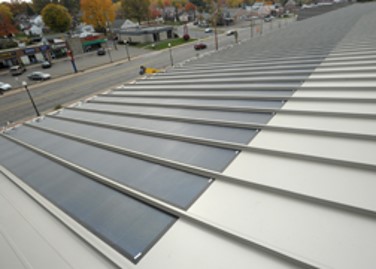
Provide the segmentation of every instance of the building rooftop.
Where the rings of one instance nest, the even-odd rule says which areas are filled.
[[[46,116],[3,131],[0,135],[0,247],[0,268],[220,268],[376,268],[376,224],[376,75],[375,41],[376,37],[376,3],[353,5],[296,23],[287,28],[209,55],[191,60],[164,73],[126,85]]]

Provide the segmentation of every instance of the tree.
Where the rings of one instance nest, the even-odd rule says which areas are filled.
[[[197,7],[204,8],[206,7],[206,2],[203,0],[190,0],[189,2],[193,4]]]
[[[150,1],[148,0],[122,0],[122,5],[124,13],[126,18],[136,20],[140,25],[143,20],[145,20],[149,18],[149,9]]]
[[[20,0],[13,0],[9,3],[7,3],[7,4],[11,10],[12,13],[15,18],[18,15],[25,15],[23,14],[31,15],[35,15],[35,13],[32,8],[32,4],[27,2],[24,2]]]
[[[180,21],[179,16],[179,8],[181,8],[181,1],[176,0],[172,0],[172,3],[171,3],[175,10],[174,15],[175,13],[175,21]]]
[[[116,18],[121,19],[125,19],[123,12],[122,7],[121,1],[120,0],[118,1],[114,1],[115,17]]]
[[[68,11],[64,6],[56,4],[48,4],[48,5],[44,7],[41,13],[44,22],[52,31],[57,32],[64,32],[68,31],[71,25],[72,19],[72,18]]]
[[[161,12],[156,4],[151,4],[149,8],[150,16],[153,19],[159,18],[162,15]]]
[[[68,9],[68,10],[72,17],[73,16],[79,13],[80,9],[80,0],[58,0],[58,2],[61,6],[62,5]]]
[[[190,11],[195,11],[196,10],[196,6],[190,2],[188,2],[185,6],[185,11],[189,12]]]
[[[41,14],[41,12],[45,6],[46,7],[48,4],[53,3],[56,1],[45,0],[32,0],[32,5],[34,10],[36,14]]]
[[[8,5],[4,4],[0,4],[0,36],[9,36],[17,32],[17,30],[13,23],[13,15]]]
[[[116,11],[116,7],[111,0],[81,0],[81,10],[83,14],[82,18],[85,23],[90,24],[97,30],[106,32],[106,29],[109,23],[115,20]]]
[[[196,18],[196,11],[197,7],[193,4],[190,2],[188,2],[185,6],[185,11],[188,13],[192,12],[194,17],[194,21]]]
[[[32,0],[33,10],[34,8],[35,13],[40,14],[41,14],[41,11],[49,4],[58,4],[63,6],[66,7],[70,14],[73,15],[77,14],[79,12],[79,8],[80,4],[79,5],[80,0]]]
[[[228,7],[237,7],[241,6],[241,5],[243,2],[243,0],[226,0],[226,2],[225,2]]]

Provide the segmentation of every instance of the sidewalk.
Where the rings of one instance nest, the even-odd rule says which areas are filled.
[[[34,71],[40,71],[51,74],[52,79],[68,75],[75,74],[70,57],[65,58],[57,59],[52,61],[52,67],[47,69],[42,69],[41,65],[40,63],[28,66],[26,72],[19,76],[12,76],[9,72],[9,70],[4,70],[0,71],[0,81],[2,82],[11,84],[14,90],[21,87],[21,81],[27,81],[31,85],[39,82],[31,81],[27,78],[27,74]],[[78,55],[74,57],[76,67],[78,72],[83,72],[89,69],[121,61],[128,61],[125,45],[117,45],[117,50],[111,44],[108,49],[106,46],[106,54],[102,56],[97,55],[96,51],[89,52]],[[150,52],[149,50],[133,47],[128,47],[129,54],[131,59]]]
[[[23,74],[19,76],[11,76],[8,70],[0,71],[0,81],[11,84],[14,89],[21,88],[21,81],[26,81],[31,85],[39,83],[40,82],[30,81],[26,75],[33,71],[40,71],[51,74],[52,79],[64,76],[78,74],[74,72],[73,66],[69,57],[58,59],[52,61],[52,67],[48,69],[42,69],[41,64],[36,64],[27,66],[27,71]],[[78,73],[97,67],[105,66],[105,65],[122,61],[128,61],[127,51],[125,45],[116,44],[116,49],[112,43],[108,43],[109,48],[105,47],[106,54],[102,56],[97,55],[96,51],[89,52],[78,55],[75,56],[75,63]],[[263,24],[264,35],[270,32],[278,31],[281,27],[282,29],[295,20],[295,18],[288,18],[290,19],[274,20],[271,22]],[[239,42],[249,40],[249,34],[247,33],[250,23],[249,21],[244,21],[238,25],[238,27],[229,27],[221,29],[222,32],[227,29],[235,29],[239,31]],[[129,46],[128,49],[131,59],[154,52],[145,49]],[[205,34],[203,39],[209,42],[213,38],[213,34]],[[253,38],[257,38],[262,33],[258,33],[259,29],[259,25],[255,25],[255,33]],[[229,39],[223,33],[219,33],[219,36]],[[227,43],[232,43],[231,41],[227,41]],[[240,35],[240,31],[244,32]],[[182,59],[183,61],[187,59]]]

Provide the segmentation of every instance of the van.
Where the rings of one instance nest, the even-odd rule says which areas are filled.
[[[20,75],[26,71],[26,68],[24,66],[16,65],[17,66],[12,66],[10,69],[10,73],[14,76]]]

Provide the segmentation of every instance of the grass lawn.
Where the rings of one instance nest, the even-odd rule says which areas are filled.
[[[173,47],[179,45],[196,41],[196,39],[190,39],[187,41],[186,41],[182,38],[178,38],[176,39],[172,39],[160,41],[156,43],[145,44],[141,44],[137,45],[137,47],[141,47],[145,49],[158,50],[160,50],[168,48],[168,44],[170,43],[172,48]]]

